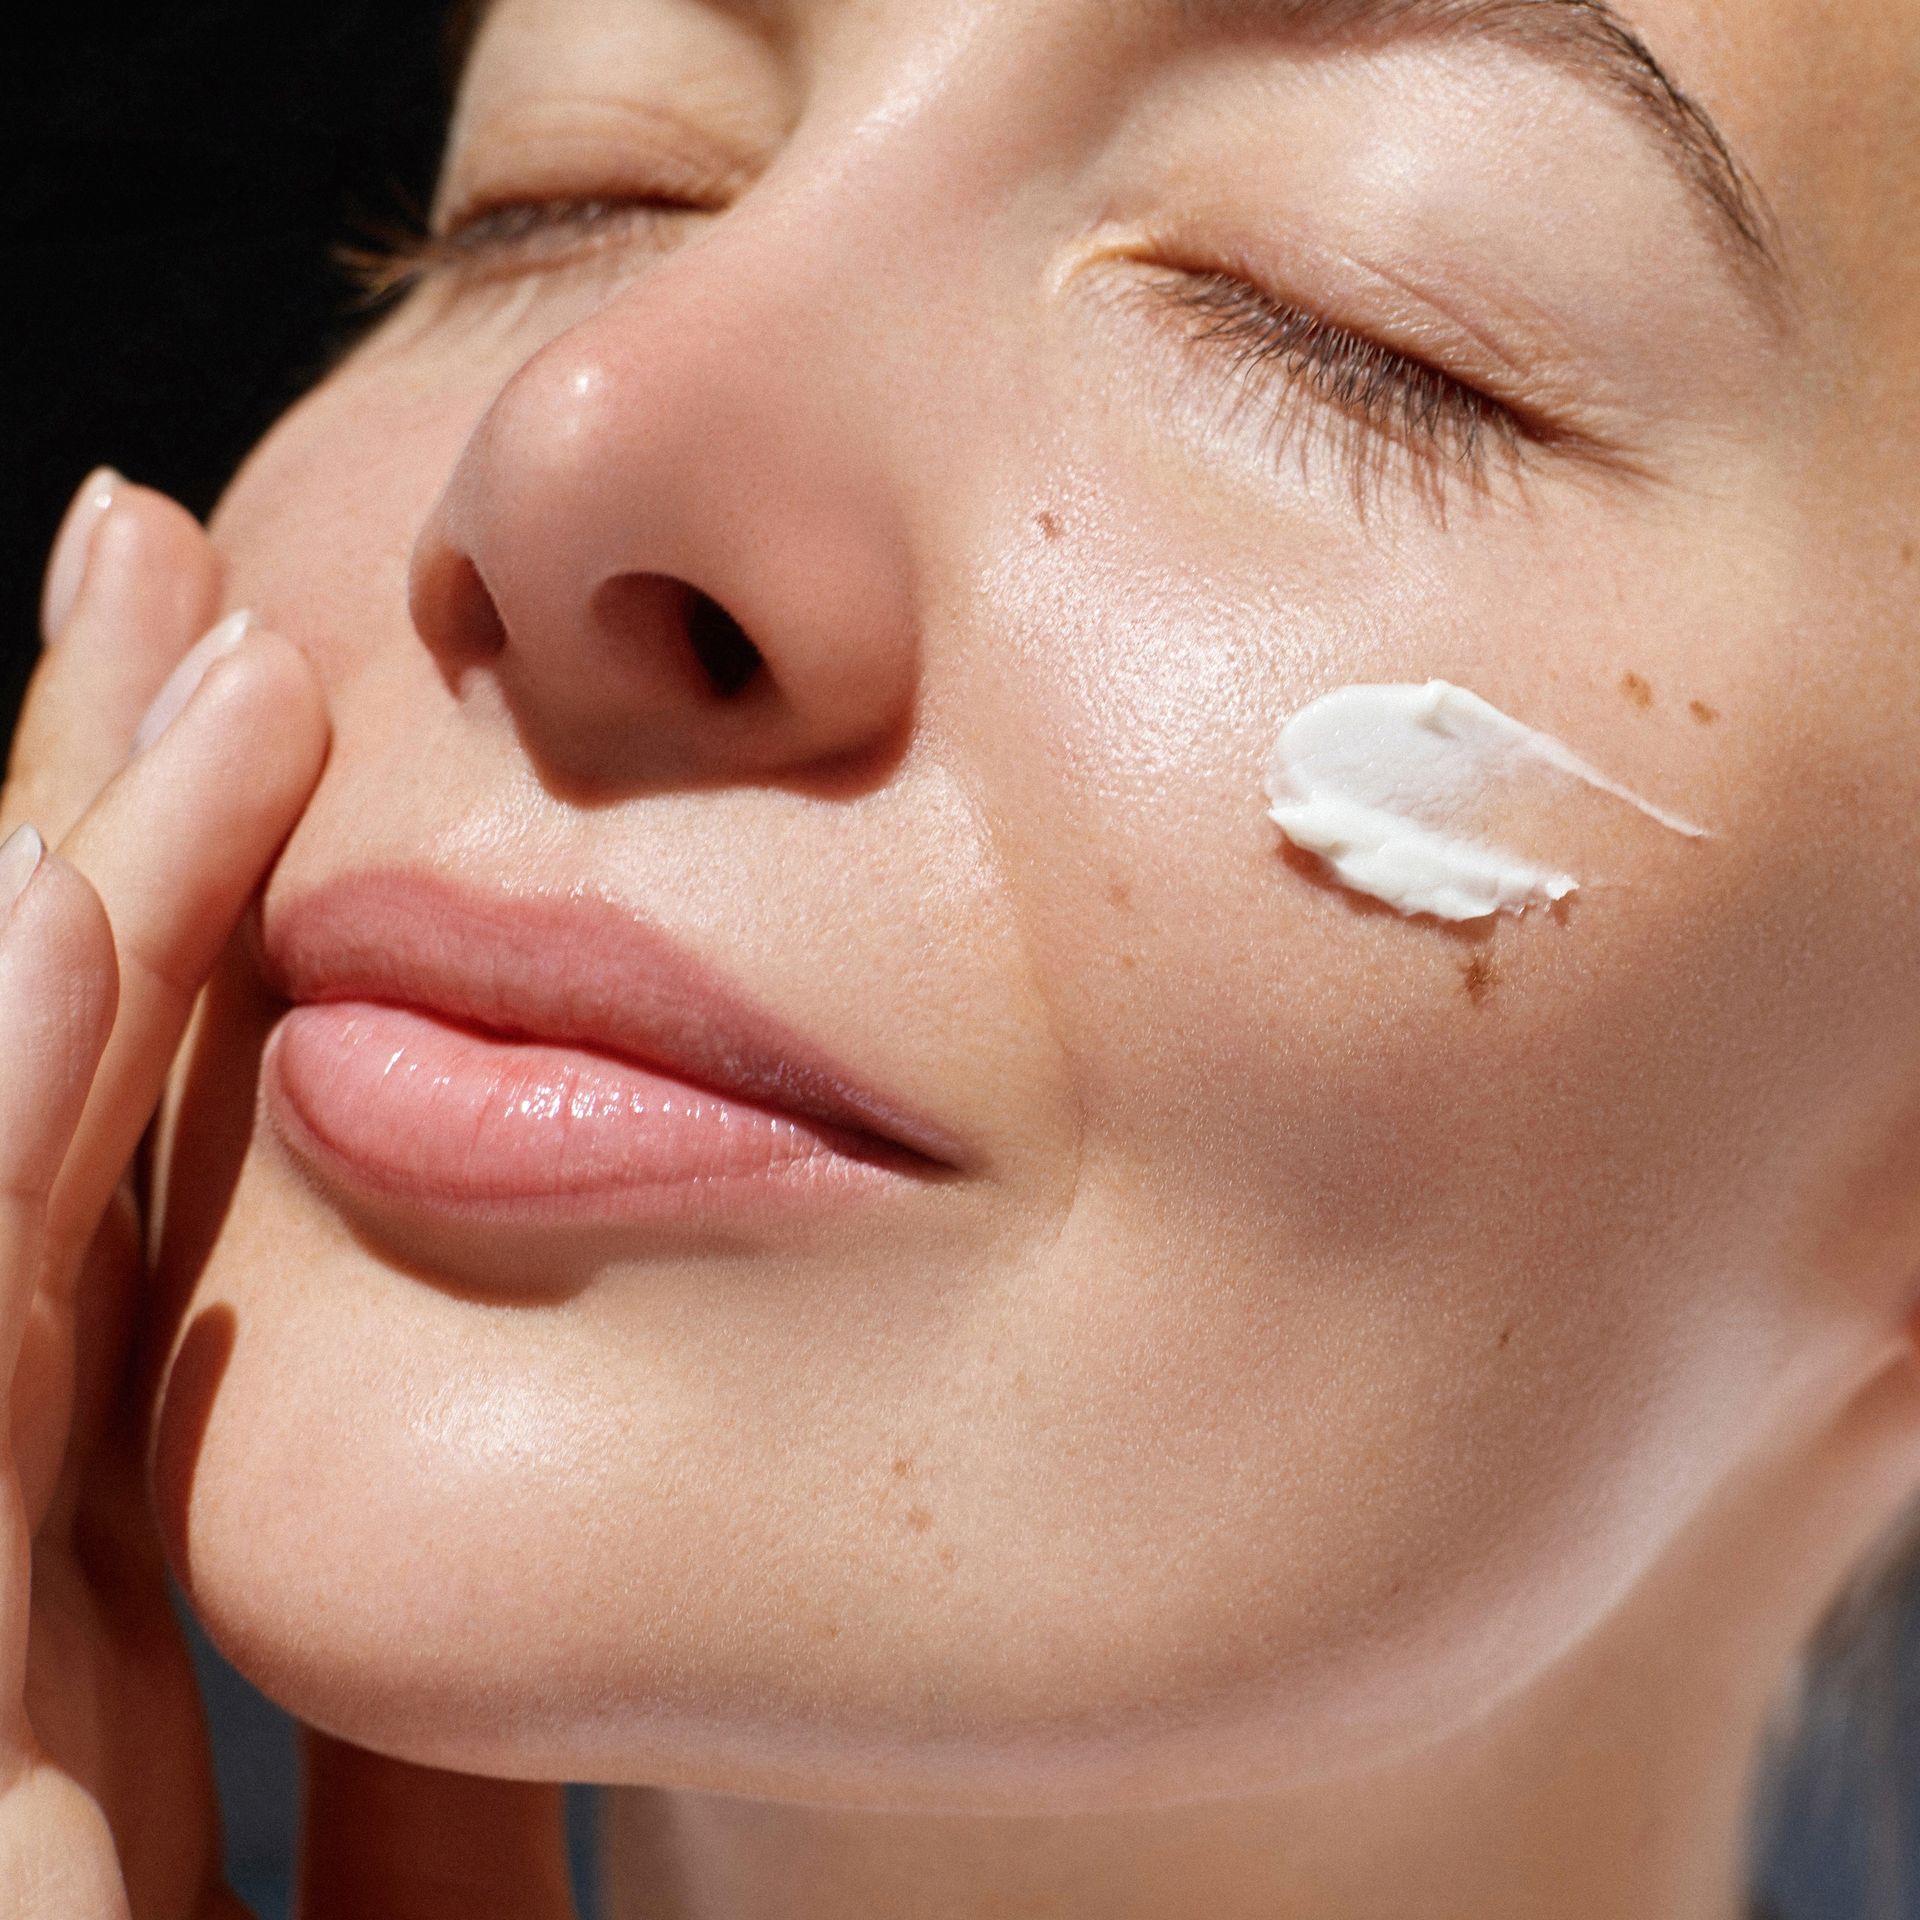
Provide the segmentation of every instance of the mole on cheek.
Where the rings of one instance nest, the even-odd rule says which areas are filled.
[[[1063,529],[1059,518],[1052,510],[1043,510],[1035,516],[1035,523],[1044,538],[1049,542],[1056,541],[1061,537]]]
[[[1689,704],[1689,712],[1694,720],[1703,725],[1712,725],[1719,717],[1717,709],[1705,702],[1694,698]]]
[[[1485,953],[1477,953],[1461,967],[1464,989],[1471,1004],[1476,1007],[1484,1005],[1497,983],[1498,974],[1491,956]]]
[[[1649,682],[1638,673],[1628,672],[1620,682],[1620,690],[1634,706],[1643,709],[1649,708],[1653,700],[1653,691]]]

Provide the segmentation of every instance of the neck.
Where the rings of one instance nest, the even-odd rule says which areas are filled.
[[[1413,1762],[1342,1783],[1228,1800],[1055,1817],[879,1814],[696,1792],[630,1788],[608,1794],[605,1811],[609,1920],[837,1920],[856,1913],[908,1913],[925,1920],[1045,1913],[1049,1920],[1192,1920],[1367,1920],[1412,1911],[1441,1920],[1746,1920],[1746,1844],[1752,1773],[1768,1706],[1764,1690],[1739,1688],[1697,1642],[1651,1648],[1632,1669],[1578,1659],[1483,1725]]]

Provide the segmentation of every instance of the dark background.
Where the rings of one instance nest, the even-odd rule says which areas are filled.
[[[443,8],[429,0],[340,0],[318,5],[256,0],[153,0],[146,7],[15,8],[0,69],[0,281],[7,351],[0,363],[0,441],[6,456],[6,513],[0,517],[0,738],[5,734],[37,648],[36,608],[46,549],[75,485],[103,462],[205,514],[247,448],[365,322],[333,249],[428,199],[444,109]],[[233,1879],[266,1920],[284,1913],[296,1798],[291,1724],[197,1642],[212,1709]],[[1766,1877],[1784,1920],[1852,1920],[1861,1913],[1859,1858],[1874,1799],[1845,1740],[1837,1753],[1815,1752],[1789,1776]],[[592,1797],[576,1792],[572,1805],[584,1900],[594,1903],[585,1868]],[[1920,1920],[1920,1887],[1903,1907]]]
[[[6,352],[0,362],[0,446],[5,452],[5,513],[0,515],[0,740],[7,736],[38,646],[37,606],[46,551],[75,486],[100,463],[170,493],[204,517],[247,449],[367,321],[334,250],[393,220],[418,216],[430,195],[446,101],[443,8],[429,0],[150,0],[145,6],[17,7],[9,12],[0,75],[0,294]],[[285,1914],[297,1803],[294,1728],[194,1636],[214,1721],[231,1877],[264,1920]],[[591,1795],[576,1791],[570,1807],[584,1911],[591,1915]]]
[[[60,514],[83,473],[105,462],[205,513],[241,456],[350,330],[349,293],[330,252],[364,222],[387,218],[429,196],[442,113],[441,8],[428,0],[250,0],[150,0],[148,5],[11,8],[0,69],[0,285],[10,339],[0,406],[10,509],[0,521],[0,630],[6,634],[0,713],[10,712],[30,656],[39,573]]]

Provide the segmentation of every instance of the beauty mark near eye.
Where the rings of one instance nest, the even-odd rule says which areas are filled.
[[[1422,684],[1357,684],[1336,689],[1297,711],[1280,732],[1265,775],[1271,818],[1294,845],[1323,859],[1342,884],[1403,912],[1462,922],[1564,899],[1581,884],[1572,874],[1475,837],[1467,820],[1479,795],[1532,769],[1576,782],[1631,806],[1660,826],[1689,838],[1707,838],[1707,830],[1640,797],[1544,732],[1527,726],[1466,689],[1437,678]]]

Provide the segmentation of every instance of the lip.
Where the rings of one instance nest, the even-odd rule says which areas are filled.
[[[292,897],[268,898],[260,925],[262,974],[290,1006],[270,1036],[263,1065],[267,1109],[292,1150],[335,1184],[446,1215],[627,1220],[778,1204],[822,1204],[887,1181],[954,1172],[963,1150],[944,1130],[850,1071],[626,906],[598,896],[485,893],[433,872],[386,868],[349,874]]]

